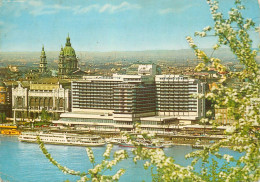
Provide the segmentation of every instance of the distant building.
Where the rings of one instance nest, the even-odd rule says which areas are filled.
[[[2,82],[0,82],[0,104],[6,104],[6,100],[7,92],[5,84]]]
[[[127,75],[137,75],[138,74],[138,70],[139,64],[132,64],[131,66],[127,67],[126,72]]]
[[[47,66],[46,55],[44,50],[44,46],[43,45],[42,50],[40,58],[39,71],[39,73],[46,73],[47,71]]]
[[[154,76],[158,73],[157,72],[156,68],[157,66],[153,64],[148,64],[150,65],[139,65],[138,68],[138,75],[150,75]]]
[[[227,108],[217,108],[219,109],[215,109],[215,117],[216,115],[215,123],[219,125],[232,125],[234,122],[234,118],[229,116],[228,113],[228,112]]]
[[[1,124],[4,120],[4,118],[6,115],[7,110],[6,105],[6,95],[7,95],[6,91],[6,87],[4,83],[2,82],[0,82],[0,122]]]
[[[4,82],[5,86],[6,93],[5,97],[6,95],[5,100],[5,105],[4,105],[6,117],[7,117],[11,118],[12,116],[12,88],[17,86],[17,82],[15,81],[6,81]]]
[[[16,80],[19,76],[19,74],[20,76],[19,71],[11,71],[11,68],[9,67],[13,67],[9,65],[9,66],[4,68],[0,68],[0,80]]]
[[[3,121],[5,117],[11,117],[11,109],[9,99],[10,99],[9,96],[8,87],[4,82],[0,82],[0,122],[2,122]]]
[[[76,56],[75,50],[72,47],[70,41],[70,37],[68,36],[66,40],[66,43],[64,48],[61,48],[60,55],[59,54],[58,72],[58,76],[61,77],[69,77],[67,76],[74,74],[72,73],[78,70],[78,60]]]
[[[161,74],[161,69],[158,65],[152,64],[135,64],[131,65],[131,66],[127,68],[126,73],[128,75],[156,75]]]

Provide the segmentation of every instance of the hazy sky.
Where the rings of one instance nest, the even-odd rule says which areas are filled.
[[[40,51],[43,43],[47,51],[59,51],[61,46],[65,44],[66,38],[69,32],[73,48],[77,51],[100,51],[157,50],[168,49],[166,50],[189,48],[185,38],[187,35],[193,35],[195,31],[200,31],[205,27],[213,24],[208,5],[205,0],[41,0],[0,0],[0,51]],[[253,18],[259,26],[260,18],[259,6],[257,0],[243,0],[247,8],[243,13],[247,17]],[[211,38],[198,39],[201,47],[210,47],[215,44],[215,40]],[[233,0],[221,0],[221,6],[224,13],[231,7]],[[259,34],[252,32],[252,37],[254,40],[254,47],[259,43]]]

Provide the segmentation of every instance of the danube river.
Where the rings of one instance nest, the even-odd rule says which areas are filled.
[[[79,179],[79,177],[65,175],[49,162],[42,153],[37,144],[23,143],[18,141],[17,137],[0,135],[0,176],[4,181],[17,182],[61,182],[66,180],[75,181]],[[91,166],[84,147],[50,145],[46,145],[47,149],[51,154],[60,164],[77,171],[87,171]],[[107,174],[115,174],[116,170],[122,168],[126,169],[126,173],[120,178],[120,181],[125,182],[132,182],[151,181],[151,170],[144,170],[143,165],[143,161],[140,161],[135,165],[130,154],[130,158],[121,162],[111,171],[107,171]],[[174,146],[171,148],[163,149],[168,156],[174,157],[176,163],[186,166],[190,163],[190,160],[186,160],[184,156],[188,153],[194,150],[189,146]],[[94,147],[93,151],[96,158],[96,162],[99,162],[104,158],[102,157],[105,147]],[[235,153],[227,149],[222,149],[220,153],[234,154]],[[112,151],[112,153],[116,150],[123,149],[115,145]],[[131,149],[127,148],[122,148],[125,149],[131,154]]]

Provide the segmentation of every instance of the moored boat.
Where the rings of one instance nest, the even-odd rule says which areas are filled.
[[[204,145],[196,144],[192,145],[192,148],[197,149],[203,149],[204,147]]]
[[[203,149],[203,148],[208,146],[209,145],[201,144],[201,141],[199,140],[197,141],[196,142],[196,143],[192,145],[192,148],[197,149]]]
[[[106,141],[107,143],[114,144],[126,143],[127,142],[127,138],[125,138],[121,137],[123,138],[107,138]]]
[[[208,147],[209,145],[198,144],[194,144],[193,146],[192,144],[192,148],[197,149],[204,149],[204,147]]]
[[[152,149],[161,148],[165,148],[161,145],[157,146],[147,143],[140,143],[140,147],[141,146],[144,148]],[[133,148],[138,147],[129,142],[126,143],[119,143],[119,146],[124,147],[128,147]]]
[[[171,142],[165,142],[161,145],[165,148],[169,148],[173,147],[173,143]]]
[[[48,144],[67,145],[81,146],[90,147],[102,146],[106,144],[105,143],[103,139],[101,137],[92,135],[80,135],[76,134],[58,133],[47,133],[39,132],[41,133],[31,132],[22,133],[19,137],[18,136],[19,141],[24,142],[36,143],[37,141],[37,136],[39,136],[42,142]]]
[[[0,124],[0,131],[1,131],[0,133],[4,135],[19,135],[22,133],[18,130],[17,126],[13,125],[10,125]]]
[[[21,133],[21,132],[15,129],[3,129],[2,131],[1,129],[1,134],[6,135],[20,135]]]

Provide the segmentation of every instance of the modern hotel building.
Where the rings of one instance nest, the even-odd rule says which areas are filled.
[[[86,76],[81,80],[73,81],[71,85],[72,101],[72,112],[66,113],[61,113],[61,119],[52,123],[63,124],[96,131],[133,131],[135,123],[140,123],[142,129],[157,132],[165,132],[169,131],[177,125],[182,122],[190,123],[199,120],[205,113],[205,104],[203,99],[192,98],[191,95],[197,93],[204,93],[204,85],[201,81],[178,75],[156,75],[156,65],[140,65],[138,69],[138,75],[119,75],[115,74],[111,77],[93,76]]]

